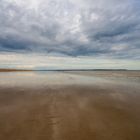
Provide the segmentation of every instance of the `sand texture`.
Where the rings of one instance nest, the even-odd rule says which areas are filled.
[[[105,72],[100,72],[31,72],[11,72],[7,73],[3,72],[0,73],[0,140],[140,140],[140,71],[134,71],[119,72],[114,71]]]

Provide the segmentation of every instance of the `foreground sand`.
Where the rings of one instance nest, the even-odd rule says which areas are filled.
[[[139,140],[140,138],[140,72],[78,72],[56,73],[28,73],[24,74],[19,72],[20,73],[8,73],[10,74],[0,73],[0,140]]]

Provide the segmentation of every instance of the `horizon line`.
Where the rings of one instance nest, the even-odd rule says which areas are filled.
[[[140,70],[134,69],[133,70],[129,69],[22,69],[8,68],[0,68],[0,72],[12,72],[16,71],[14,72],[19,71],[24,71],[22,72],[26,71],[24,72],[29,71],[27,72],[32,71],[140,71]]]

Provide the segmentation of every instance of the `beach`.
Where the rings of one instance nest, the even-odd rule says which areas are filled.
[[[56,72],[17,72],[0,72],[0,140],[139,140],[140,138],[140,88],[140,71],[78,71]]]

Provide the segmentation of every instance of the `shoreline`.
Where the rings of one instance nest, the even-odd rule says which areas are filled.
[[[99,71],[100,72],[110,72],[110,71],[114,72],[118,71],[122,72],[121,71],[127,72],[128,71],[140,71],[140,70],[135,70],[121,69],[52,69],[48,70],[50,69],[46,70],[39,70],[25,69],[10,69],[0,68],[0,72],[31,72],[44,71],[44,72],[47,71],[52,71],[56,72],[54,71],[59,72],[93,72],[91,71],[95,72]]]

